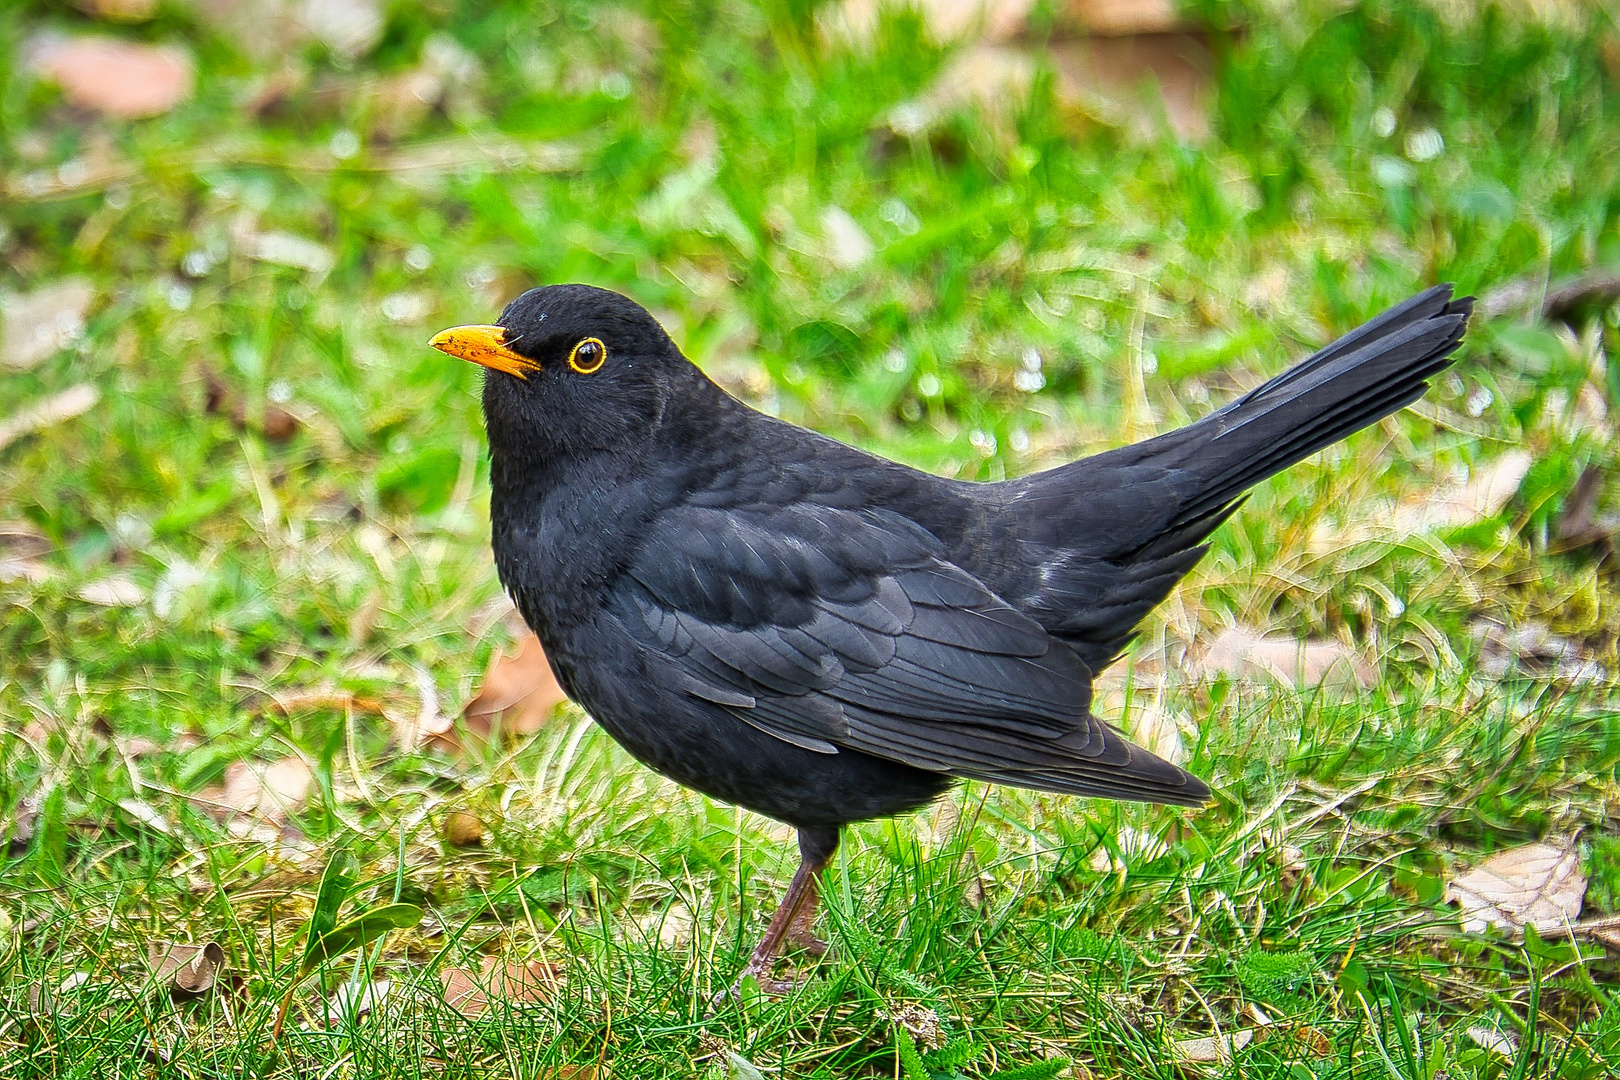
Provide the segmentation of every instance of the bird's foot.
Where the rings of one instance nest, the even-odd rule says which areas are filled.
[[[808,926],[793,925],[784,937],[787,943],[814,958],[818,959],[825,956],[830,950],[830,945],[825,941],[815,936]]]
[[[794,971],[788,978],[778,978],[773,974],[774,963],[760,964],[751,960],[734,983],[729,987],[715,994],[711,999],[711,1007],[718,1008],[728,998],[741,1001],[743,997],[743,985],[750,978],[755,980],[762,994],[769,997],[784,997],[798,989],[808,981],[808,975]]]

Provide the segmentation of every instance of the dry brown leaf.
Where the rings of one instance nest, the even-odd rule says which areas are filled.
[[[125,575],[116,574],[84,585],[78,591],[78,597],[88,603],[103,607],[132,607],[141,605],[147,600],[146,589]]]
[[[567,698],[557,682],[538,638],[530,632],[523,639],[517,655],[498,654],[494,659],[477,694],[467,705],[462,714],[466,730],[477,738],[488,740],[498,728],[505,737],[519,737],[533,734],[546,724],[556,706]]]
[[[282,714],[287,716],[296,711],[328,709],[345,712],[350,710],[377,715],[385,715],[385,705],[378,700],[345,690],[328,687],[314,687],[274,692],[271,696],[269,705]]]
[[[313,779],[311,770],[301,757],[290,756],[266,766],[256,762],[238,761],[227,767],[223,789],[210,801],[226,814],[234,813],[251,814],[272,825],[284,823],[290,815],[302,806],[308,795]]]
[[[1036,0],[911,0],[909,6],[918,13],[932,38],[938,43],[948,43],[972,35],[985,40],[1004,41],[1017,37],[1027,26],[1029,16],[1036,6]],[[860,42],[869,41],[878,26],[880,14],[885,6],[894,6],[891,0],[845,0],[835,10],[829,7],[824,15],[819,16],[824,31],[833,37]]]
[[[157,0],[76,0],[77,6],[88,14],[111,21],[120,22],[140,22],[152,18],[156,11]]]
[[[1606,471],[1601,465],[1591,464],[1584,469],[1560,508],[1555,527],[1555,535],[1563,551],[1588,547],[1598,547],[1604,550],[1612,550],[1615,536],[1620,532],[1620,523],[1611,518],[1599,522],[1596,516],[1600,497],[1607,480]]]
[[[51,552],[53,545],[49,538],[26,523],[0,521],[0,584],[21,580],[36,584],[43,582],[51,576],[52,570],[42,559]]]
[[[1163,34],[1190,29],[1192,25],[1178,16],[1174,0],[1066,0],[1060,5],[1067,17],[1090,34],[1100,36],[1125,36],[1149,34]]]
[[[1499,514],[1517,492],[1532,463],[1531,453],[1523,450],[1510,450],[1491,462],[1479,465],[1466,482],[1433,492],[1416,501],[1404,502],[1396,508],[1394,525],[1397,532],[1408,533],[1434,529],[1456,528],[1492,518]]]
[[[1223,1064],[1229,1063],[1236,1051],[1243,1049],[1256,1037],[1253,1029],[1244,1029],[1225,1035],[1217,1035],[1194,1039],[1176,1040],[1171,1046],[1172,1057],[1179,1063],[1192,1065]]]
[[[1054,45],[1049,54],[1058,79],[1054,88],[1060,103],[1077,108],[1146,139],[1156,138],[1163,122],[1182,140],[1201,141],[1209,136],[1214,62],[1208,46],[1197,36],[1186,32],[1135,36],[1096,37]],[[1155,87],[1144,95],[1144,83]]]
[[[92,35],[70,38],[38,38],[31,44],[31,67],[60,86],[65,97],[74,105],[124,119],[144,118],[167,112],[191,94],[195,73],[189,51],[173,45],[151,45]]]
[[[1375,682],[1376,673],[1356,652],[1340,642],[1328,640],[1304,640],[1265,635],[1252,628],[1234,626],[1225,630],[1210,644],[1198,666],[1199,677],[1207,679],[1222,675],[1242,679],[1271,679],[1304,687],[1328,686],[1340,689],[1370,686]]]
[[[478,59],[449,35],[437,34],[424,43],[420,61],[415,67],[380,80],[375,86],[375,103],[370,129],[373,138],[396,139],[410,131],[434,108],[443,103],[453,115],[457,109],[458,96],[477,81],[480,69]]]
[[[482,962],[480,972],[476,974],[461,968],[448,968],[441,971],[444,1001],[467,1018],[482,1016],[502,1001],[519,1005],[547,1000],[557,989],[562,979],[560,964],[537,961],[522,964],[503,963],[494,957],[486,957]]]
[[[214,370],[206,366],[202,368],[205,385],[205,409],[207,413],[227,415],[238,430],[245,430],[251,427],[260,431],[272,441],[281,442],[290,439],[300,430],[301,422],[294,414],[274,403],[266,403],[261,415],[250,417],[244,398],[232,390],[227,382]]]
[[[9,417],[0,420],[0,449],[19,439],[64,421],[83,415],[99,402],[99,391],[91,384],[80,384],[59,393],[32,403]]]
[[[1573,683],[1608,682],[1610,674],[1575,641],[1553,633],[1543,624],[1532,622],[1512,629],[1493,619],[1477,619],[1471,625],[1472,636],[1479,642],[1479,671],[1492,678],[1503,679],[1516,670],[1525,675],[1548,677]]]
[[[112,740],[115,748],[122,757],[133,759],[151,756],[162,753],[167,748],[152,740],[141,736],[127,737],[113,735]],[[171,741],[169,748],[181,753],[197,746],[197,739],[193,736],[182,734]]]
[[[1056,76],[1052,90],[1059,104],[1148,138],[1156,136],[1164,120],[1181,139],[1200,140],[1208,135],[1213,62],[1206,44],[1190,33],[1145,37],[1102,37],[1055,43],[1046,52]],[[891,125],[900,135],[918,135],[954,109],[974,104],[1000,127],[1010,114],[1010,106],[1027,94],[1039,66],[1036,54],[1020,45],[982,42],[959,51],[932,86],[916,102],[897,108],[891,115]],[[1143,85],[1157,86],[1144,96]]]
[[[1497,853],[1448,883],[1444,900],[1458,904],[1464,916],[1463,927],[1466,932],[1479,932],[1490,926],[1519,933],[1528,925],[1542,932],[1558,930],[1580,918],[1587,882],[1573,844],[1558,846],[1535,843]]]
[[[96,296],[94,288],[86,278],[68,277],[23,294],[0,295],[0,365],[18,370],[26,370],[34,367],[81,336],[84,332],[86,315]]]
[[[199,945],[179,944],[159,941],[150,943],[148,950],[148,964],[156,981],[167,982],[171,993],[184,997],[199,996],[213,989],[226,961],[221,946],[212,941]]]

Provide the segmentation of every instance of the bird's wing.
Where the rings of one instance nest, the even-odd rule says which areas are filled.
[[[1089,714],[1091,672],[1074,652],[994,594],[977,578],[947,560],[937,539],[900,515],[798,502],[782,507],[725,508],[687,505],[662,513],[615,592],[614,615],[686,693],[718,704],[748,723],[797,746],[826,753],[850,748],[924,769],[1018,785],[1146,801],[1198,802],[1207,794],[1201,782],[1135,746]]]

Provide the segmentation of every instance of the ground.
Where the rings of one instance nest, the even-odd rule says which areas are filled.
[[[851,30],[836,6],[695,0],[680,4],[18,2],[0,11],[0,292],[0,947],[0,1076],[894,1076],[1599,1077],[1620,1069],[1619,947],[1604,919],[1620,913],[1615,435],[1620,35],[1608,14],[1552,4],[1196,2],[1209,72],[1190,131],[1143,86],[1077,92],[1045,58],[1074,40],[1067,4],[1038,4],[1010,44],[952,41],[911,13]],[[635,765],[571,705],[512,740],[433,740],[514,638],[487,550],[487,471],[475,370],[424,347],[440,327],[488,320],[522,287],[574,279],[623,290],[653,309],[694,361],[755,405],[919,467],[974,480],[1020,474],[1184,423],[1420,287],[1447,280],[1484,301],[1455,367],[1419,405],[1262,485],[1104,683],[1099,709],[1211,782],[1214,803],[1185,812],[966,785],[928,814],[852,828],[827,879],[829,953],[795,996],[709,1002],[738,972],[797,859],[786,829],[679,789]],[[86,32],[178,49],[178,104],[99,103],[55,50]],[[1468,867],[1542,841],[1564,919],[1483,927],[1453,886]],[[323,869],[338,851],[355,857],[349,912],[407,902],[422,919],[297,975]],[[150,972],[173,941],[219,946],[213,989],[187,997]]]

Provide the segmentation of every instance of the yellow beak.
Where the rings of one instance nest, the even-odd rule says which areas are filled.
[[[447,329],[435,335],[428,344],[448,354],[488,368],[526,379],[528,373],[543,370],[540,364],[505,347],[506,329],[497,325],[469,325]]]

